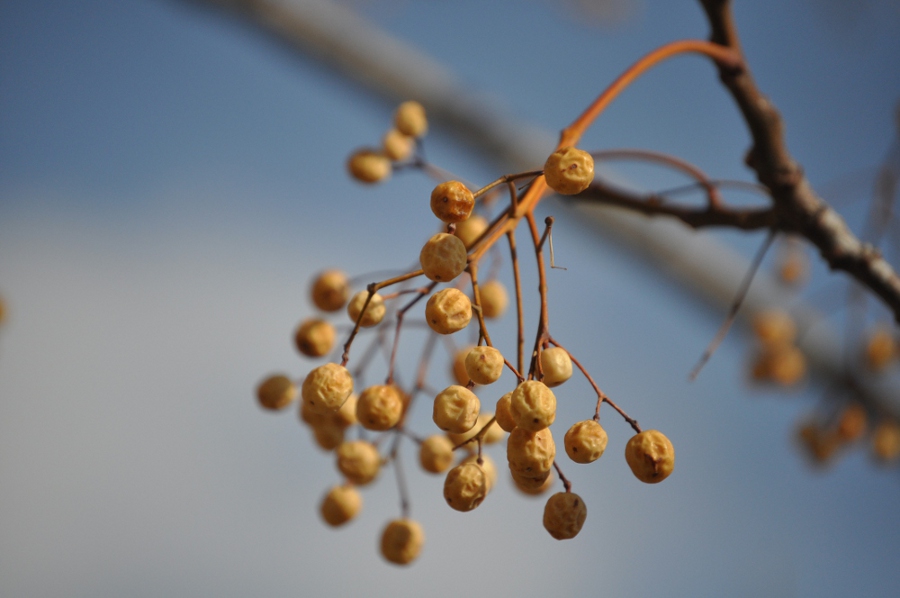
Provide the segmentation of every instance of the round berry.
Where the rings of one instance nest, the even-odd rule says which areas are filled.
[[[565,450],[570,459],[576,463],[585,464],[595,461],[601,457],[605,450],[608,442],[608,435],[598,422],[591,419],[575,423],[566,433],[564,439]]]
[[[320,505],[320,512],[322,517],[328,525],[335,527],[343,525],[355,517],[362,507],[362,500],[358,491],[351,485],[333,486],[324,497]]]
[[[283,375],[272,375],[261,382],[256,389],[257,398],[260,405],[266,409],[273,410],[279,410],[283,409],[292,403],[298,397],[297,388],[291,380]]]
[[[396,387],[392,385],[377,385],[369,387],[362,391],[358,398],[356,410],[356,418],[362,427],[374,431],[385,431],[396,425],[401,418],[404,406],[401,396]]]
[[[433,422],[442,430],[454,433],[462,433],[471,429],[476,423],[480,407],[480,401],[474,393],[462,386],[452,385],[439,393],[434,399]]]
[[[466,512],[474,509],[481,504],[488,492],[486,475],[481,466],[474,462],[465,462],[449,470],[444,485],[444,497],[450,507],[458,511]]]
[[[392,170],[392,166],[389,158],[380,151],[365,148],[356,151],[347,159],[347,169],[352,178],[362,183],[369,184],[373,184],[385,180],[390,177]]]
[[[318,274],[313,283],[311,289],[311,297],[315,306],[321,310],[331,312],[339,310],[347,303],[350,291],[349,281],[344,273],[338,270],[328,270]]]
[[[467,219],[458,223],[454,233],[464,244],[468,248],[472,246],[475,242],[488,228],[488,221],[482,215],[474,214]]]
[[[461,464],[473,463],[479,466],[485,474],[486,488],[488,494],[494,487],[496,485],[498,474],[496,466],[491,458],[486,454],[482,454],[481,459],[481,463],[478,463],[478,455],[472,454],[461,461]]]
[[[380,470],[381,460],[378,450],[371,442],[359,441],[343,442],[337,449],[337,468],[348,480],[358,485],[368,484],[376,478]]]
[[[549,428],[533,432],[516,427],[510,434],[507,441],[507,460],[510,469],[519,476],[537,479],[543,479],[551,470],[556,454],[556,446]]]
[[[398,519],[390,522],[382,533],[380,545],[381,553],[387,561],[400,565],[407,565],[418,557],[424,543],[424,534],[420,525],[415,521],[408,519]]]
[[[301,354],[310,357],[320,357],[325,355],[333,349],[335,338],[335,331],[333,326],[327,321],[316,318],[312,318],[303,321],[298,326],[295,332],[294,338],[296,347]]]
[[[594,177],[594,161],[591,154],[573,147],[567,147],[558,150],[549,156],[544,166],[544,175],[548,186],[559,194],[566,195],[578,194],[588,188]]]
[[[517,426],[511,412],[511,400],[512,392],[504,394],[498,401],[496,408],[496,422],[503,431],[510,432]]]
[[[471,302],[467,296],[456,288],[446,288],[432,295],[427,302],[425,310],[426,320],[430,328],[440,334],[451,334],[465,328],[471,320],[472,314]]]
[[[766,347],[789,345],[795,341],[797,330],[793,318],[786,312],[779,310],[770,310],[758,313],[753,319],[753,331],[758,340]]]
[[[365,312],[362,318],[359,322],[360,326],[365,328],[375,326],[383,320],[386,312],[386,308],[382,297],[379,293],[374,293],[365,308]],[[356,323],[365,305],[369,294],[368,291],[361,291],[355,294],[348,304],[347,309],[348,314],[352,322]]]
[[[504,314],[509,302],[508,294],[504,286],[500,281],[495,280],[491,280],[481,285],[479,289],[482,312],[485,318],[492,319],[499,318]]]
[[[878,372],[882,371],[894,360],[898,353],[896,343],[891,332],[885,329],[878,329],[870,333],[866,341],[864,353],[864,362],[868,369],[874,372]]]
[[[586,519],[586,506],[580,496],[571,492],[561,492],[553,495],[549,498],[545,506],[543,518],[543,525],[553,538],[558,540],[573,539],[580,531]]]
[[[438,184],[432,191],[430,203],[433,214],[442,221],[449,224],[461,223],[469,218],[475,205],[474,195],[464,184],[458,181],[449,181]]]
[[[572,376],[573,370],[572,362],[568,353],[563,349],[559,347],[553,347],[541,351],[541,363],[543,375],[542,382],[551,388],[558,386],[566,381]]]
[[[452,369],[453,379],[461,386],[468,386],[470,379],[466,370],[465,361],[468,354],[475,346],[470,346],[456,352],[453,360]]]
[[[502,373],[504,365],[504,359],[499,350],[489,346],[479,346],[470,350],[465,360],[465,365],[466,371],[470,379],[476,383],[484,385],[490,384],[498,380]]]
[[[395,112],[394,119],[396,129],[405,135],[415,138],[424,136],[428,128],[428,124],[424,107],[419,103],[415,101],[406,101],[399,105]]]
[[[671,473],[674,467],[675,455],[673,446],[667,437],[657,430],[645,430],[631,438],[626,445],[625,454],[626,460],[634,475],[641,481],[647,483],[657,483],[667,478]]]
[[[333,424],[326,424],[312,428],[313,437],[317,445],[322,449],[326,451],[332,451],[344,442],[344,429]]]
[[[423,441],[419,448],[419,460],[422,468],[431,473],[441,473],[445,471],[452,465],[453,459],[453,444],[450,439],[443,435],[438,434],[430,436]]]
[[[307,403],[310,410],[319,413],[337,412],[353,391],[353,382],[352,377],[347,369],[335,363],[327,363],[310,371],[303,383],[301,391],[303,401]]]
[[[414,140],[396,129],[390,129],[384,136],[382,142],[382,146],[384,154],[393,161],[401,161],[407,159],[412,153],[415,146]]]
[[[510,403],[510,412],[517,427],[525,430],[536,431],[546,428],[555,421],[556,407],[556,399],[554,394],[544,383],[533,380],[522,382],[512,393]]]
[[[456,236],[446,233],[438,233],[430,238],[423,247],[420,253],[420,263],[426,277],[433,281],[440,282],[447,282],[454,279],[465,270],[467,263],[467,253],[463,242]]]

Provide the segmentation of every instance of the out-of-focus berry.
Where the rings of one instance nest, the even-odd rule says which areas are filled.
[[[415,138],[424,136],[428,129],[428,123],[424,107],[419,103],[415,101],[406,101],[399,105],[394,114],[394,120],[396,129],[405,135]]]
[[[367,184],[372,184],[383,181],[390,177],[392,170],[391,160],[382,152],[368,148],[364,148],[356,151],[347,159],[347,169],[352,178],[360,182]]]
[[[541,362],[543,377],[541,381],[549,387],[555,387],[560,385],[566,381],[572,376],[573,370],[573,365],[568,353],[563,348],[557,347],[552,347],[541,351]]]
[[[350,288],[349,282],[345,274],[338,270],[328,270],[317,275],[311,287],[311,298],[315,306],[321,310],[331,312],[339,310],[346,304],[349,296]]]
[[[365,312],[362,318],[359,322],[361,327],[367,328],[375,326],[382,321],[386,313],[386,308],[383,297],[379,293],[374,293],[366,307],[366,301],[368,297],[368,291],[360,291],[351,299],[347,307],[348,316],[353,323],[356,323],[365,305]]]
[[[300,353],[309,357],[320,357],[325,355],[333,349],[335,338],[335,331],[333,326],[327,321],[316,318],[311,318],[300,323],[296,329],[294,337],[295,345]]]
[[[258,385],[256,394],[260,405],[265,408],[271,410],[279,410],[283,409],[292,403],[298,396],[297,388],[291,380],[283,375],[272,375],[265,379]]]
[[[392,563],[400,565],[407,565],[417,558],[422,549],[425,540],[422,528],[417,522],[409,519],[399,519],[390,521],[382,533],[380,545],[381,552],[385,559]]]

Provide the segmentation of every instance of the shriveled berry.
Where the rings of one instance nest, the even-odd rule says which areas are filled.
[[[382,554],[387,561],[400,565],[407,565],[417,558],[421,551],[425,540],[424,533],[420,525],[415,521],[408,519],[398,519],[390,522],[382,532],[380,546]]]
[[[423,441],[419,448],[419,460],[422,468],[431,473],[441,473],[445,471],[452,465],[453,459],[453,443],[450,439],[443,435],[438,434],[430,436]]]
[[[559,347],[552,347],[541,351],[541,362],[543,377],[541,381],[549,387],[554,387],[558,386],[566,381],[572,376],[573,370],[572,362],[566,350]]]
[[[570,459],[577,463],[584,464],[590,463],[600,458],[605,451],[608,441],[608,435],[598,422],[591,420],[576,422],[565,434],[564,441],[566,452]]]
[[[594,161],[591,154],[573,147],[567,147],[558,150],[549,156],[544,166],[544,175],[548,186],[559,194],[566,195],[572,195],[584,191],[592,183],[594,176]]]
[[[380,323],[383,319],[386,312],[386,308],[382,297],[379,293],[374,293],[369,301],[368,305],[365,304],[368,297],[368,291],[361,291],[355,294],[348,304],[347,311],[352,322],[356,323],[365,305],[365,312],[360,322],[360,327],[373,327]]]
[[[487,493],[489,493],[496,485],[498,474],[496,466],[493,460],[486,454],[482,454],[481,459],[481,463],[478,463],[478,457],[476,454],[472,454],[461,461],[461,464],[473,463],[477,465],[481,468],[485,475]]]
[[[430,328],[440,334],[451,334],[465,328],[471,320],[472,313],[471,302],[465,294],[454,288],[446,288],[432,295],[427,302],[425,312],[427,322]]]
[[[657,483],[667,478],[674,468],[675,454],[673,446],[667,437],[657,430],[645,430],[631,438],[626,445],[625,454],[626,460],[634,475],[641,481],[647,483]]]
[[[457,433],[467,432],[476,424],[480,407],[480,402],[477,396],[465,387],[452,385],[442,391],[435,397],[433,413],[433,421],[442,430]]]
[[[501,317],[504,314],[509,302],[508,295],[504,285],[499,280],[491,280],[481,285],[479,290],[481,303],[482,312],[485,318],[492,319]]]
[[[466,248],[471,247],[474,243],[487,229],[489,224],[486,218],[477,214],[473,214],[467,219],[457,224],[454,234],[463,242]]]
[[[311,298],[315,306],[321,310],[331,312],[339,310],[346,305],[350,291],[350,286],[346,275],[338,270],[327,270],[317,275],[311,287]]]
[[[424,136],[428,129],[428,123],[424,107],[419,103],[415,101],[406,101],[399,105],[395,112],[394,119],[396,129],[405,135],[413,138]]]
[[[496,422],[503,431],[510,432],[517,426],[511,412],[511,400],[512,392],[504,394],[498,401],[496,408]]]
[[[308,403],[309,410],[320,413],[336,412],[344,403],[353,391],[353,382],[352,377],[347,369],[335,363],[327,363],[310,371],[303,383],[301,391],[303,401]]]
[[[337,466],[339,471],[350,481],[358,485],[368,484],[376,478],[380,469],[381,459],[377,449],[371,442],[359,441],[343,442],[337,449]]]
[[[486,473],[478,464],[473,462],[465,462],[449,470],[444,485],[444,497],[450,507],[458,511],[466,512],[474,509],[479,506],[487,494],[488,490]]]
[[[543,525],[553,538],[561,540],[574,538],[580,531],[586,519],[587,511],[583,500],[577,494],[570,492],[560,492],[551,496],[546,503],[543,518]]]
[[[363,148],[354,152],[347,160],[347,169],[352,178],[360,182],[367,184],[372,184],[383,181],[390,177],[392,170],[391,160],[383,153],[379,151],[367,148]]]
[[[373,431],[384,431],[390,429],[398,423],[403,413],[403,401],[397,388],[392,385],[374,385],[363,390],[360,394],[357,402],[356,417],[362,427]]]
[[[507,441],[507,460],[510,469],[520,476],[537,479],[543,479],[551,470],[556,454],[556,446],[549,428],[544,429],[534,432],[516,427],[510,434]]]
[[[271,410],[280,410],[291,404],[298,396],[297,389],[293,382],[284,375],[272,375],[262,381],[258,386],[256,390],[256,394],[260,405],[265,408]]]
[[[320,505],[320,512],[322,517],[328,525],[335,527],[343,525],[355,517],[362,507],[362,499],[358,491],[352,485],[341,485],[332,487],[324,497]]]
[[[502,373],[504,365],[504,359],[500,351],[493,347],[487,346],[479,346],[471,349],[466,358],[465,363],[466,372],[471,380],[478,384],[486,385],[491,384],[499,379]]]
[[[463,242],[456,236],[446,233],[437,233],[428,240],[420,252],[420,263],[426,277],[433,281],[440,282],[448,282],[454,279],[465,270],[467,263],[467,253]]]
[[[300,353],[309,357],[320,357],[330,352],[334,345],[335,337],[335,331],[333,326],[328,322],[324,320],[316,318],[313,318],[302,321],[298,326],[295,332],[294,339],[296,347]]]
[[[411,155],[415,145],[414,139],[402,133],[396,129],[390,129],[384,136],[382,142],[382,148],[385,155],[393,161],[401,161],[406,159]]]
[[[430,205],[433,213],[442,221],[449,224],[453,224],[463,222],[469,218],[475,205],[474,195],[464,184],[458,181],[449,181],[438,184],[431,193]]]
[[[556,399],[554,394],[544,383],[533,380],[522,382],[512,393],[510,403],[510,412],[517,427],[527,430],[534,431],[546,428],[555,421],[556,407]]]

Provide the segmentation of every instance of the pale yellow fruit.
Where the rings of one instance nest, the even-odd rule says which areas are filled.
[[[504,365],[504,359],[500,351],[493,347],[487,346],[479,346],[471,349],[467,355],[465,361],[465,366],[468,377],[476,383],[484,385],[491,384],[499,379],[502,373]]]
[[[868,369],[874,372],[879,372],[884,370],[897,356],[897,346],[893,336],[890,331],[883,329],[878,329],[870,333],[866,341],[864,352],[864,361]]]
[[[559,347],[552,347],[541,351],[541,362],[543,377],[541,381],[549,387],[555,387],[565,382],[572,376],[573,370],[573,365],[568,353],[563,349]]]
[[[493,414],[489,412],[479,414],[475,424],[470,430],[462,433],[447,433],[448,438],[457,446],[477,435],[493,418]],[[494,421],[486,431],[482,437],[483,444],[493,444],[500,441],[504,436],[504,431]],[[468,450],[477,450],[477,443],[473,442],[465,445]]]
[[[371,184],[383,181],[390,177],[392,170],[391,160],[382,152],[367,148],[363,148],[354,152],[347,160],[347,169],[352,178],[362,183]]]
[[[496,408],[496,422],[501,429],[507,432],[510,432],[517,426],[511,412],[511,400],[512,392],[504,394],[498,401]]]
[[[470,346],[456,352],[453,360],[452,369],[453,379],[461,386],[467,386],[470,381],[466,368],[465,362],[468,354],[475,346]]]
[[[537,479],[543,479],[551,470],[556,454],[556,446],[549,428],[544,429],[534,432],[516,427],[510,434],[507,441],[507,460],[510,469],[521,477],[527,477]]]
[[[556,398],[552,391],[543,383],[535,380],[530,380],[522,383],[512,392],[510,403],[510,412],[517,427],[531,431],[537,431],[548,427],[555,420],[556,408]]]
[[[362,499],[359,493],[353,486],[347,485],[333,486],[324,497],[320,505],[320,512],[322,517],[328,525],[335,527],[343,525],[355,517],[362,507]]]
[[[478,463],[478,457],[476,454],[472,454],[461,461],[461,464],[474,463],[480,467],[485,474],[486,486],[488,494],[495,486],[497,481],[498,474],[496,466],[493,460],[486,454],[482,454],[481,463]]]
[[[445,471],[452,465],[453,459],[453,443],[450,439],[443,435],[432,435],[424,440],[419,447],[419,460],[422,467],[426,471],[432,473],[441,473]]]
[[[577,494],[570,492],[560,492],[551,496],[546,503],[543,518],[543,525],[553,538],[561,540],[574,538],[580,531],[586,519],[587,511],[583,500]]]
[[[428,129],[428,123],[424,107],[419,103],[415,101],[406,101],[399,105],[394,114],[394,121],[396,129],[405,135],[414,138],[424,136]]]
[[[675,459],[674,447],[668,438],[657,430],[645,430],[631,438],[626,445],[625,454],[626,460],[634,475],[641,481],[647,483],[657,483],[667,478],[673,471]]]
[[[471,391],[464,387],[456,385],[452,385],[439,393],[434,399],[433,422],[442,430],[454,433],[461,433],[470,430],[476,423],[480,408],[480,402],[477,396]]]
[[[595,420],[586,420],[575,423],[566,433],[564,439],[565,450],[570,459],[576,463],[585,464],[595,461],[601,457],[607,447],[608,437],[604,429]]]
[[[382,533],[380,545],[381,552],[385,559],[392,563],[400,565],[407,565],[417,558],[421,551],[425,541],[424,532],[418,523],[409,519],[399,519],[390,521]]]
[[[756,357],[752,364],[751,374],[754,380],[769,381],[784,386],[792,386],[802,381],[806,373],[806,358],[800,349],[790,344],[784,345],[774,345],[766,346]]]
[[[463,222],[469,218],[474,207],[475,203],[474,195],[464,184],[458,181],[448,181],[439,184],[433,189],[430,200],[430,206],[435,216],[445,223],[452,224]]]
[[[440,334],[452,334],[466,327],[470,321],[472,316],[471,302],[465,294],[454,288],[446,288],[432,295],[427,302],[425,312],[427,322],[430,328]]]
[[[516,489],[525,494],[531,496],[536,496],[544,493],[550,489],[556,481],[554,472],[550,471],[542,478],[531,478],[522,476],[511,470],[510,473]]]
[[[295,332],[294,338],[295,344],[299,352],[304,355],[310,357],[320,357],[325,355],[333,349],[335,338],[335,329],[329,322],[316,318],[312,318],[303,321],[298,326]]]
[[[356,418],[362,427],[374,431],[384,431],[390,429],[398,423],[403,413],[404,407],[401,395],[397,388],[392,385],[374,385],[363,390],[359,395],[356,408]]]
[[[347,369],[335,363],[327,363],[312,370],[304,380],[301,391],[303,401],[307,403],[310,410],[319,413],[337,412],[353,391],[353,382],[352,377]]]
[[[297,389],[293,382],[284,375],[272,375],[263,380],[257,387],[256,393],[259,404],[263,407],[270,410],[279,410],[283,409],[292,403],[298,396]]]
[[[464,462],[449,471],[445,480],[443,493],[448,505],[455,510],[463,512],[471,511],[480,505],[488,491],[486,474],[478,464],[473,462]]]
[[[317,445],[325,451],[331,451],[335,449],[343,443],[345,433],[344,429],[333,424],[327,424],[318,426],[312,428],[313,437]]]
[[[753,331],[758,340],[765,346],[776,346],[785,345],[793,343],[796,337],[797,330],[793,319],[788,313],[781,310],[769,310],[757,314],[753,319]]]
[[[426,277],[433,281],[440,282],[447,282],[454,279],[465,270],[467,263],[467,253],[463,242],[456,236],[446,233],[437,233],[428,240],[420,252],[420,263]]]
[[[407,159],[412,153],[415,146],[414,139],[402,133],[396,129],[390,129],[384,136],[382,142],[382,148],[385,155],[393,161],[401,161]]]
[[[347,312],[351,321],[356,323],[365,305],[365,312],[359,323],[361,327],[373,327],[380,323],[383,319],[386,313],[386,308],[383,297],[379,293],[374,293],[366,307],[366,301],[369,295],[368,291],[360,291],[353,296],[347,307]]]
[[[319,274],[314,280],[310,291],[312,300],[315,306],[321,310],[331,312],[339,310],[347,303],[350,291],[349,281],[344,273],[338,270],[328,270]]]
[[[594,177],[594,160],[590,154],[573,147],[567,147],[556,151],[549,156],[544,166],[544,175],[548,186],[559,194],[566,195],[573,195],[581,192],[588,188]]]
[[[337,449],[337,468],[348,480],[358,485],[368,484],[376,478],[380,470],[381,460],[378,450],[371,442],[359,441],[343,442]]]
[[[490,280],[479,287],[482,312],[484,317],[490,319],[499,318],[504,314],[509,302],[509,297],[504,285],[500,281],[494,280]]]
[[[872,436],[872,451],[874,456],[879,460],[886,463],[896,461],[900,456],[900,426],[897,422],[890,420],[886,420],[879,423],[874,430]]]
[[[466,248],[471,247],[480,236],[487,230],[489,223],[483,216],[476,214],[472,214],[469,218],[457,224],[454,234],[463,242]]]

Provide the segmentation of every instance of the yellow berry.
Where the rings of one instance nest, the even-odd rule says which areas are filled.
[[[463,242],[456,236],[446,233],[437,233],[428,240],[420,252],[420,263],[426,277],[433,281],[440,282],[449,282],[455,278],[464,271],[467,265],[467,253]]]
[[[431,473],[441,473],[445,471],[452,465],[453,459],[453,444],[450,439],[443,435],[431,435],[423,441],[419,449],[419,460],[422,468]]]
[[[383,531],[380,544],[381,552],[385,559],[392,563],[400,565],[406,565],[416,559],[421,551],[425,540],[423,530],[417,522],[407,519],[398,519],[390,522]]]
[[[456,288],[446,288],[432,295],[427,302],[425,312],[427,322],[430,328],[440,334],[451,334],[465,328],[471,319],[472,313],[471,303],[468,297]]]
[[[376,183],[389,178],[392,172],[392,166],[389,158],[380,151],[365,148],[355,151],[348,159],[347,164],[347,168],[351,177],[360,182],[368,184]]]
[[[478,346],[470,350],[465,360],[465,365],[466,371],[470,379],[476,383],[484,385],[490,384],[498,380],[502,373],[504,365],[504,359],[500,351],[492,347],[486,346]]]
[[[470,381],[470,379],[466,370],[465,361],[468,354],[475,346],[470,346],[456,352],[452,366],[452,372],[454,380],[461,386],[467,386]]]
[[[482,454],[481,459],[481,463],[478,463],[478,457],[475,453],[462,460],[461,464],[473,463],[479,466],[485,474],[486,488],[488,494],[495,487],[497,480],[498,474],[496,466],[491,458],[486,454]]]
[[[261,382],[256,389],[257,398],[261,406],[270,410],[280,410],[288,406],[296,399],[298,394],[296,387],[290,379],[283,375],[272,375]]]
[[[382,142],[382,146],[384,154],[393,161],[401,161],[406,159],[412,154],[415,144],[414,139],[406,135],[395,129],[390,129],[384,136]]]
[[[373,327],[380,323],[383,319],[386,312],[386,308],[382,297],[379,293],[374,293],[366,307],[366,301],[369,295],[368,291],[361,291],[355,294],[348,304],[347,309],[348,314],[352,322],[356,323],[365,305],[365,312],[360,322],[360,327]]]
[[[476,424],[480,407],[480,402],[477,396],[465,387],[455,385],[451,385],[436,396],[434,401],[433,420],[441,430],[457,433],[467,432]]]
[[[791,386],[798,383],[804,378],[806,371],[806,361],[805,357],[800,349],[791,344],[772,351],[770,359],[770,375],[775,382],[784,386]]]
[[[301,354],[311,357],[320,357],[327,354],[333,347],[335,339],[335,331],[333,326],[327,321],[315,318],[311,318],[303,321],[298,326],[295,332],[294,338],[296,347]]]
[[[458,181],[448,181],[439,184],[433,189],[430,200],[431,209],[435,216],[445,223],[452,224],[463,222],[469,218],[474,207],[475,203],[474,195],[464,184]]]
[[[356,418],[363,428],[376,431],[384,431],[390,429],[398,423],[402,415],[404,408],[402,398],[396,387],[392,385],[375,385],[364,389],[359,396],[356,409]]]
[[[313,282],[311,289],[311,297],[315,306],[321,310],[331,312],[339,310],[346,304],[349,296],[350,288],[349,282],[345,274],[338,270],[328,270],[319,274]]]
[[[488,492],[486,475],[484,471],[476,462],[464,462],[449,471],[445,480],[443,493],[448,505],[455,510],[464,512],[471,511],[481,504]]]
[[[492,319],[501,317],[505,313],[509,300],[506,290],[503,284],[496,280],[490,280],[479,287],[482,312],[485,318]]]
[[[488,228],[488,222],[482,215],[474,214],[467,219],[458,223],[454,233],[464,244],[466,248],[471,247],[474,243]]]
[[[427,132],[428,124],[424,107],[419,103],[415,101],[406,101],[399,105],[395,112],[394,119],[396,129],[405,135],[413,138],[423,136]]]
[[[527,495],[535,496],[542,494],[551,488],[555,481],[555,475],[552,471],[548,472],[543,478],[531,478],[522,476],[513,471],[510,471],[515,486],[519,491]]]
[[[608,435],[598,422],[591,419],[575,423],[566,433],[564,439],[565,450],[570,459],[577,463],[584,464],[590,463],[600,458],[605,451],[608,441]]]
[[[567,147],[558,150],[549,156],[544,166],[544,175],[548,186],[559,194],[566,195],[578,194],[588,188],[594,177],[594,161],[591,154],[573,147]]]
[[[866,342],[864,353],[865,363],[869,370],[876,372],[884,370],[897,355],[898,351],[895,341],[891,332],[885,329],[877,329],[870,334]]]
[[[559,540],[570,539],[575,537],[580,531],[586,519],[587,510],[583,500],[577,494],[570,492],[560,492],[551,496],[546,503],[543,518],[543,525],[553,538]]]
[[[311,411],[321,413],[336,412],[344,403],[353,391],[353,382],[352,377],[347,369],[335,363],[327,363],[312,370],[304,380],[301,391],[303,401],[307,403]]]
[[[320,512],[322,517],[328,525],[335,527],[346,523],[355,517],[360,510],[362,505],[362,500],[358,491],[352,485],[342,485],[340,486],[334,486],[324,497],[320,505]]]
[[[872,447],[873,455],[882,462],[892,462],[900,458],[900,426],[895,421],[889,420],[881,421],[872,433]]]
[[[335,449],[344,442],[344,429],[336,425],[330,423],[313,427],[312,431],[315,442],[321,448],[326,451],[331,451]]]
[[[510,434],[507,441],[507,460],[510,469],[519,476],[537,479],[543,479],[551,470],[556,454],[556,446],[549,428],[534,432],[516,427]]]
[[[541,381],[549,387],[555,387],[567,381],[572,375],[573,371],[573,367],[571,359],[565,349],[558,347],[553,347],[541,351],[541,362],[543,377]]]
[[[657,430],[646,430],[632,437],[626,445],[625,454],[626,460],[634,475],[641,481],[647,483],[657,483],[667,478],[673,470],[675,458],[674,447],[667,437]]]
[[[850,403],[843,410],[838,419],[836,432],[839,438],[845,442],[852,442],[858,440],[866,433],[868,416],[865,407],[858,403]]]
[[[555,421],[556,407],[556,399],[554,394],[544,383],[533,380],[522,382],[512,393],[510,403],[510,412],[517,427],[527,430],[534,431],[546,428]]]
[[[768,347],[785,345],[793,343],[796,337],[796,326],[791,316],[786,312],[779,310],[769,310],[757,314],[753,319],[753,331],[757,338],[763,345]]]
[[[337,466],[339,471],[350,481],[358,485],[368,484],[376,478],[380,469],[381,459],[377,449],[371,442],[359,441],[343,442],[337,449]]]
[[[511,400],[512,392],[504,394],[498,401],[496,408],[496,422],[503,431],[510,432],[517,426],[511,412]]]

